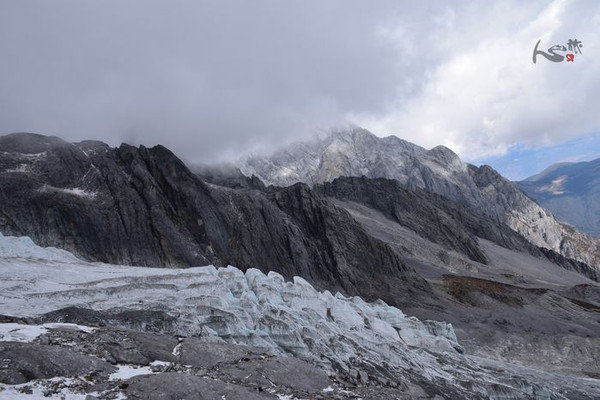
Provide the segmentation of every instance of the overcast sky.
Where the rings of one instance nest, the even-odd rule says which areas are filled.
[[[0,134],[22,131],[56,135],[70,141],[97,138],[115,146],[124,141],[135,144],[164,144],[188,161],[206,162],[237,159],[242,153],[265,151],[337,126],[360,125],[383,137],[392,134],[426,147],[445,144],[469,162],[490,162],[513,179],[534,173],[539,166],[514,166],[532,151],[540,160],[540,167],[559,160],[600,156],[600,43],[600,1],[400,1],[298,0],[294,1],[60,0],[0,0]],[[557,43],[565,45],[569,39],[579,39],[584,46],[572,62],[552,63],[539,55],[535,66],[532,61],[533,48],[539,39],[542,51]],[[582,138],[588,141],[584,152],[569,145]]]

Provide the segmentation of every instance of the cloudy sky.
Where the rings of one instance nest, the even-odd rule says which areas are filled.
[[[491,164],[512,179],[523,178],[554,162],[600,157],[600,43],[600,2],[594,0],[516,1],[445,1],[259,0],[255,1],[105,0],[0,0],[0,134],[22,131],[56,135],[70,141],[99,138],[114,146],[124,142],[151,145],[162,142],[187,161],[204,162],[234,160],[246,152],[263,152],[338,126],[360,125],[380,136],[393,134],[426,147],[445,144],[469,162]],[[573,62],[550,62],[540,55],[534,65],[531,57],[537,40],[542,51],[554,45],[566,45],[569,39],[579,39],[583,45]]]

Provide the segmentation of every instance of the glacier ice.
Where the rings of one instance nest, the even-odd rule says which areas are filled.
[[[32,317],[69,306],[92,307],[96,310],[141,309],[164,310],[179,317],[172,333],[184,335],[210,336],[220,341],[268,348],[277,353],[292,354],[319,365],[332,372],[372,364],[387,363],[398,368],[408,368],[429,363],[430,352],[446,352],[458,355],[460,348],[450,324],[431,321],[422,322],[381,301],[368,303],[359,298],[318,291],[304,279],[295,276],[292,283],[275,272],[263,273],[257,269],[249,269],[245,273],[235,267],[217,268],[209,266],[186,269],[159,269],[127,267],[85,262],[62,250],[37,247],[30,239],[0,236],[0,272],[5,278],[0,285],[2,292],[0,299],[4,305],[4,313]],[[406,357],[414,349],[428,349],[412,356]],[[440,370],[434,374],[445,374]]]
[[[0,303],[5,314],[23,317],[36,317],[48,312],[73,306],[108,312],[131,311],[159,311],[172,316],[161,328],[161,333],[203,337],[208,341],[251,346],[281,356],[294,356],[319,367],[332,376],[356,377],[357,383],[386,384],[410,381],[440,385],[460,393],[468,382],[470,392],[487,396],[491,393],[516,398],[526,392],[552,394],[551,398],[563,398],[549,389],[522,377],[497,373],[498,367],[489,360],[490,368],[482,361],[464,354],[451,325],[443,322],[418,320],[381,301],[368,303],[359,298],[317,290],[304,279],[295,276],[291,282],[276,272],[265,274],[257,269],[249,269],[245,272],[231,266],[220,268],[208,266],[185,269],[162,269],[120,266],[85,262],[62,250],[37,247],[28,238],[0,237]],[[24,329],[24,336],[40,333]],[[523,376],[532,376],[531,372],[522,372]]]

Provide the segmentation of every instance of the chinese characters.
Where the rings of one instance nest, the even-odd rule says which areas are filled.
[[[541,40],[538,40],[534,48],[533,55],[533,63],[536,64],[537,56],[540,55],[544,57],[548,60],[552,62],[561,62],[565,60],[565,57],[567,62],[574,62],[575,54],[583,54],[581,49],[583,46],[582,42],[576,39],[569,39],[566,45],[557,44],[552,46],[545,51],[539,50],[538,48],[540,44]],[[566,55],[559,53],[566,52],[569,51]]]

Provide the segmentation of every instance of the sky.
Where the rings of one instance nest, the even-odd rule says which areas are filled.
[[[589,159],[600,155],[600,42],[600,2],[594,0],[514,1],[478,1],[254,0],[135,0],[0,0],[0,134],[25,131],[58,136],[68,141],[98,139],[115,146],[123,142],[148,145],[164,144],[186,161],[206,163],[235,160],[247,153],[263,153],[333,128],[356,125],[382,136],[394,135],[429,148],[443,143],[469,162],[490,164],[511,179],[522,179],[555,162]],[[539,50],[547,51],[552,45],[566,45],[569,39],[581,40],[582,46],[572,62],[551,62],[538,54],[536,64],[531,61],[535,44],[540,41]]]

